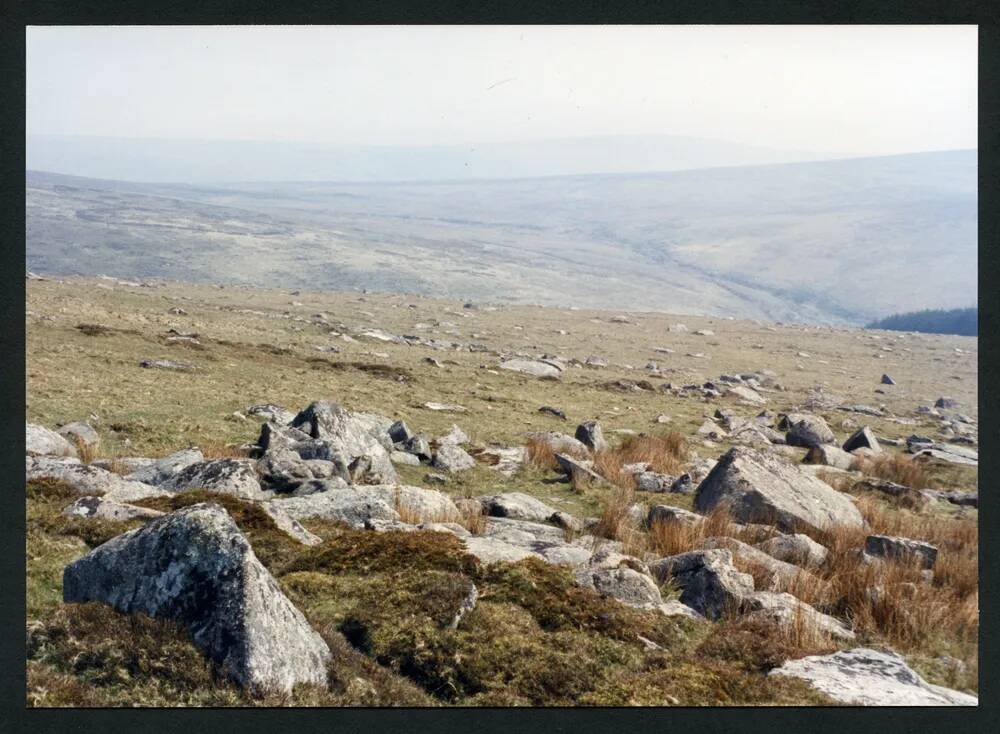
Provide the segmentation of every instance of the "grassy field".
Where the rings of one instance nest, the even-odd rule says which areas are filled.
[[[598,419],[613,446],[626,437],[618,431],[677,432],[686,437],[690,457],[718,458],[728,444],[704,444],[694,432],[720,406],[749,417],[761,409],[660,391],[623,392],[608,385],[620,380],[697,384],[727,373],[772,369],[783,389],[765,393],[772,412],[791,411],[821,387],[831,406],[819,409],[841,441],[865,423],[884,437],[939,436],[939,423],[914,411],[944,395],[957,399],[960,411],[977,418],[977,339],[798,326],[646,313],[626,313],[628,324],[612,321],[617,313],[537,307],[464,308],[462,303],[413,296],[300,292],[177,284],[134,287],[99,278],[27,282],[27,421],[50,426],[87,419],[102,435],[98,456],[160,456],[193,444],[221,456],[257,438],[259,421],[233,415],[256,403],[275,403],[296,411],[318,398],[404,420],[415,430],[442,436],[456,423],[478,444],[523,445],[532,430],[572,431],[581,420]],[[287,703],[311,705],[816,703],[824,700],[803,686],[762,675],[782,659],[811,649],[801,641],[766,637],[738,618],[705,627],[650,617],[573,588],[568,573],[528,562],[499,569],[465,566],[447,535],[365,534],[307,522],[327,542],[314,551],[297,547],[237,503],[230,508],[265,564],[330,643],[336,658],[329,691],[298,691]],[[34,483],[28,492],[28,573],[29,703],[33,705],[248,705],[257,703],[214,676],[179,631],[155,620],[133,619],[126,624],[104,607],[61,605],[61,572],[66,563],[129,526],[65,521],[58,513],[70,500],[63,486]],[[931,540],[941,547],[940,574],[916,599],[865,600],[857,578],[838,585],[864,642],[898,649],[932,682],[976,691],[978,670],[977,512],[948,505],[922,515],[878,497],[863,496],[859,505],[874,529]],[[527,467],[508,478],[481,464],[438,488],[457,497],[520,490],[580,516],[602,516],[617,500],[612,489],[572,487],[542,467]],[[607,369],[568,368],[557,382],[497,369],[500,356],[518,353],[584,359],[593,354],[609,360]],[[480,587],[481,602],[462,630],[441,631],[437,604],[470,578]],[[928,487],[975,490],[976,468],[931,464],[920,479]],[[485,346],[488,352],[400,345],[358,335],[363,328]],[[845,575],[846,551],[858,538],[824,538],[836,553],[825,574],[834,581]],[[423,571],[418,580],[391,565],[405,542]],[[196,365],[190,372],[143,368],[144,359],[171,359]],[[887,417],[875,418],[834,408],[839,404],[885,405]],[[630,500],[691,506],[689,495],[636,495]],[[398,467],[403,482],[428,487],[423,467]],[[371,574],[337,563],[342,548],[352,548]],[[464,413],[438,412],[421,407],[429,401],[462,405]],[[171,331],[197,334],[198,344],[168,340]],[[639,633],[665,649],[651,652],[635,640]],[[545,405],[564,410],[567,421],[537,411]],[[390,597],[395,601],[376,613],[370,600]],[[644,366],[656,361],[662,376],[650,376]],[[880,385],[883,372],[898,384]]]

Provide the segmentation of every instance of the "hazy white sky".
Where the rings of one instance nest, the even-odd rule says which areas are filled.
[[[245,139],[375,144],[437,144],[527,140],[614,134],[672,134],[716,138],[777,148],[856,154],[875,154],[977,147],[977,32],[974,26],[858,26],[325,27],[34,27],[27,30],[27,134],[72,134],[146,138]]]

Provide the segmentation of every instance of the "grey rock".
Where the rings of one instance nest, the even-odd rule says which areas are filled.
[[[483,507],[485,514],[495,517],[515,519],[541,523],[547,521],[558,512],[555,508],[527,494],[515,492],[484,496],[477,498]]]
[[[307,443],[312,439],[309,435],[300,430],[273,422],[267,420],[261,427],[257,443],[263,453],[290,449],[294,449],[301,444]]]
[[[399,464],[413,466],[419,466],[421,462],[418,456],[404,451],[392,451],[390,454],[390,460],[395,464]]]
[[[438,446],[449,444],[457,446],[470,443],[471,439],[458,425],[453,424],[448,433],[437,440]]]
[[[684,509],[666,505],[653,505],[649,510],[646,519],[646,526],[651,527],[656,523],[677,523],[690,526],[696,525],[704,520],[702,516]]]
[[[896,653],[857,648],[827,655],[806,657],[785,662],[782,666],[771,671],[769,675],[794,677],[807,681],[811,686],[841,703],[852,705],[877,706],[978,706],[978,697],[928,683],[907,665],[904,659]]]
[[[754,405],[764,405],[768,401],[759,393],[751,388],[743,385],[738,385],[728,389],[728,394],[732,395],[747,403]]]
[[[477,587],[470,581],[470,587],[466,595],[461,602],[457,611],[451,622],[448,626],[451,629],[457,629],[463,618],[474,609],[479,595]]]
[[[789,414],[786,441],[788,445],[809,448],[826,444],[833,444],[836,440],[833,433],[822,417],[809,414]]]
[[[98,496],[86,496],[80,498],[64,509],[62,514],[71,517],[93,518],[110,521],[125,521],[137,519],[149,519],[161,516],[165,513],[152,509],[108,500]]]
[[[507,562],[514,562],[529,558],[536,558],[545,560],[540,554],[521,546],[514,545],[497,538],[477,536],[471,536],[463,539],[467,551],[482,563]]]
[[[65,438],[71,443],[77,443],[92,448],[97,448],[100,444],[100,435],[87,422],[73,422],[62,426],[58,429],[58,433]]]
[[[768,591],[784,591],[790,588],[794,588],[796,583],[807,578],[819,583],[816,579],[801,567],[777,559],[761,550],[733,538],[727,537],[709,537],[702,540],[701,547],[705,549],[717,549],[722,548],[730,550],[734,556],[765,570],[772,576]]]
[[[560,452],[556,452],[554,456],[561,469],[572,478],[580,479],[598,484],[602,484],[605,480],[598,474],[581,461]]]
[[[151,464],[140,468],[127,475],[128,479],[158,486],[166,482],[191,465],[205,461],[201,451],[195,448],[188,448],[156,460]]]
[[[390,427],[388,431],[389,436],[393,443],[404,443],[414,436],[414,434],[410,429],[405,422],[400,420],[393,423]]]
[[[44,455],[77,457],[77,452],[74,446],[62,435],[40,425],[26,423],[26,453],[30,455]]]
[[[663,558],[650,564],[651,573],[661,584],[670,581],[681,589],[680,601],[710,619],[718,619],[728,610],[738,608],[744,598],[754,592],[753,576],[737,571],[733,565],[731,552],[724,549],[693,551]]]
[[[559,418],[562,420],[566,420],[567,418],[565,413],[561,410],[557,408],[550,406],[542,406],[538,412],[543,413],[549,414]]]
[[[274,522],[278,529],[304,545],[315,545],[321,543],[322,539],[305,528],[282,508],[281,504],[270,501],[266,501],[258,504]]]
[[[429,440],[425,434],[417,434],[402,444],[402,450],[415,456],[422,461],[431,461],[433,456]]]
[[[587,421],[578,426],[575,433],[575,438],[593,452],[604,451],[609,447],[604,437],[600,424],[596,421]]]
[[[116,537],[66,567],[63,578],[63,594],[65,603],[101,601],[124,613],[144,613],[154,617],[176,620],[188,629],[195,644],[231,679],[254,692],[289,691],[299,683],[326,685],[329,648],[282,592],[274,579],[255,556],[249,544],[225,510],[212,504],[197,504],[151,521],[143,527]]]
[[[519,359],[510,359],[500,363],[499,368],[514,371],[537,377],[559,379],[563,371],[558,367],[549,362],[544,362],[539,360]]]
[[[455,472],[464,471],[473,468],[476,464],[475,459],[456,444],[450,443],[439,444],[432,463],[434,467],[450,472]]]
[[[582,569],[576,572],[575,576],[577,584],[595,591],[602,596],[613,598],[626,605],[641,608],[657,606],[663,602],[658,586],[651,577],[628,568],[614,568]]]
[[[676,478],[672,476],[655,472],[643,471],[635,475],[636,489],[640,491],[651,492],[669,492],[676,480]]]
[[[952,398],[948,397],[940,397],[935,401],[934,406],[935,408],[944,409],[953,409],[958,407],[958,402]]]
[[[938,548],[926,542],[907,538],[879,535],[871,535],[866,538],[864,550],[869,556],[894,559],[903,562],[915,562],[925,569],[931,569],[935,564],[938,552]]]
[[[371,433],[380,430],[378,417],[364,414],[353,414],[334,403],[327,401],[318,401],[311,404],[294,418],[290,426],[299,429],[313,438],[323,440],[337,453],[343,454],[348,464],[361,456],[370,460],[372,478],[383,482],[395,482],[398,478],[385,447]]]
[[[767,591],[757,591],[744,598],[741,606],[748,618],[766,620],[781,627],[797,630],[801,634],[829,637],[841,641],[855,640],[855,633],[833,617],[823,614],[810,605],[787,593],[779,593]]]
[[[808,568],[816,568],[824,563],[828,554],[828,549],[805,534],[781,534],[758,543],[756,547],[775,558],[784,562]]]
[[[207,491],[234,496],[249,500],[263,499],[265,495],[255,470],[253,461],[246,459],[215,459],[189,465],[159,486],[173,492],[194,489],[203,489]]]
[[[427,473],[424,477],[425,481],[431,484],[447,484],[450,480],[448,476],[437,473]]]
[[[459,518],[458,508],[447,496],[438,491],[404,485],[362,485],[349,488],[330,487],[326,490],[300,497],[278,498],[272,500],[293,519],[300,520],[315,518],[341,521],[357,529],[363,528],[368,520],[399,521],[400,517],[397,507],[419,518],[421,522],[434,521],[450,521]]]
[[[872,430],[867,425],[860,428],[846,440],[842,447],[844,451],[852,452],[860,448],[865,448],[875,453],[881,453],[881,448],[877,438]]]
[[[693,493],[696,488],[695,483],[693,482],[691,474],[685,473],[676,478],[669,488],[669,493],[689,494]]]
[[[105,499],[120,502],[130,502],[151,497],[168,496],[170,493],[154,486],[124,478],[117,474],[94,466],[80,464],[78,460],[68,457],[28,456],[26,460],[26,479],[50,479],[64,482],[82,494],[101,496]]]
[[[880,380],[881,384],[888,385],[894,385],[897,383],[887,374],[883,374]]]
[[[245,414],[263,417],[267,420],[286,427],[294,418],[296,414],[292,411],[280,406],[272,404],[257,404],[246,409]]]
[[[550,431],[548,432],[530,432],[525,434],[527,439],[547,444],[553,452],[558,452],[572,454],[582,456],[586,456],[588,452],[588,447],[577,439],[566,434],[559,432]]]
[[[149,368],[182,371],[191,371],[197,369],[195,365],[167,359],[155,359],[153,360],[144,360],[140,362],[139,366],[143,368]]]
[[[833,489],[824,482],[802,472],[788,462],[748,447],[734,447],[723,456],[698,488],[694,502],[696,511],[707,513],[720,504],[725,504],[733,518],[740,522],[771,524],[786,532],[796,532],[799,527],[823,530],[838,526],[863,527],[863,517],[848,496]]]
[[[854,455],[838,447],[831,445],[825,444],[810,448],[804,458],[803,462],[807,464],[821,465],[828,466],[847,471],[851,470],[855,461]]]

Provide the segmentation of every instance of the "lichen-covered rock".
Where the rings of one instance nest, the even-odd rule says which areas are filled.
[[[333,451],[343,454],[348,465],[361,456],[370,459],[372,477],[382,482],[396,482],[398,478],[386,448],[372,433],[384,431],[391,448],[391,441],[388,437],[388,425],[382,426],[383,422],[368,414],[354,414],[329,401],[318,401],[311,404],[294,418],[290,425],[309,435],[312,439],[321,439],[332,447]]]
[[[63,577],[63,594],[65,603],[101,601],[124,613],[144,613],[153,617],[175,620],[187,628],[196,644],[229,677],[254,692],[289,691],[298,683],[325,685],[330,652],[326,644],[282,592],[274,579],[258,560],[247,541],[227,513],[217,505],[199,503],[154,520],[143,527],[112,539],[66,567]]]
[[[726,505],[733,518],[738,522],[771,524],[786,532],[795,532],[801,528],[824,530],[837,526],[862,527],[864,523],[862,516],[849,497],[820,480],[804,473],[795,466],[775,456],[763,453],[749,447],[734,447],[724,455],[697,489],[693,505],[698,512],[707,513],[720,504]]]
[[[413,454],[403,451],[393,450],[395,451],[390,452],[390,461],[397,465],[418,466],[421,464],[420,458]]]
[[[634,475],[637,490],[649,492],[668,492],[675,482],[676,478],[672,476],[660,473],[648,471],[642,471]]]
[[[473,468],[476,463],[474,458],[465,451],[456,443],[445,443],[438,446],[431,464],[435,467],[450,472],[464,471]]]
[[[26,453],[30,455],[40,455],[77,457],[76,448],[63,436],[54,431],[39,425],[26,423]]]
[[[203,489],[207,491],[230,495],[244,499],[256,500],[266,498],[255,470],[253,461],[246,459],[215,459],[189,465],[159,486],[170,491],[180,491],[192,489]]]
[[[718,619],[727,609],[737,609],[744,599],[754,592],[753,576],[738,571],[733,565],[731,551],[724,549],[714,549],[689,552],[667,557],[653,562],[649,565],[651,573],[661,584],[671,580],[681,591],[680,601],[710,619]]]
[[[296,414],[292,411],[280,406],[272,404],[259,404],[247,407],[245,414],[259,416],[270,422],[271,421],[280,425],[287,425],[293,420]]]
[[[482,505],[485,513],[494,517],[507,518],[537,522],[547,522],[558,510],[529,495],[518,492],[512,492],[494,495],[476,497]]]
[[[550,363],[537,360],[523,359],[510,359],[500,363],[499,368],[506,370],[514,371],[538,377],[557,379],[561,377],[562,370]]]
[[[778,593],[767,591],[757,591],[743,599],[742,608],[748,619],[757,620],[765,620],[784,628],[797,630],[799,634],[812,635],[819,637],[828,637],[842,641],[855,640],[855,634],[838,620],[822,613],[788,593]]]
[[[84,495],[98,495],[109,501],[129,502],[152,497],[168,496],[171,492],[140,482],[134,481],[95,466],[84,465],[75,459],[66,457],[28,456],[26,460],[26,479],[52,479],[64,482]]]
[[[162,458],[155,460],[152,464],[138,468],[127,475],[128,479],[158,486],[172,479],[179,473],[190,466],[204,461],[204,457],[201,451],[196,448],[189,448],[174,453]]]
[[[470,438],[457,424],[453,424],[449,432],[437,440],[438,445],[452,444],[457,445],[467,444],[470,443]]]
[[[651,577],[628,568],[619,567],[617,568],[588,568],[579,570],[575,574],[577,584],[595,591],[602,596],[613,598],[626,605],[641,608],[657,606],[663,602],[658,586]]]
[[[608,445],[605,439],[599,422],[595,421],[586,421],[578,426],[575,433],[575,438],[593,452],[603,451],[607,449]]]
[[[64,509],[62,514],[69,517],[92,518],[111,521],[125,521],[137,519],[149,519],[162,516],[163,512],[152,509],[106,499],[96,496],[86,496],[80,498]]]
[[[824,564],[828,554],[828,549],[805,534],[780,534],[757,544],[756,547],[773,557],[779,560],[806,568],[814,568]]]
[[[865,448],[875,453],[881,453],[881,448],[877,438],[869,426],[864,426],[860,428],[846,440],[842,447],[844,451],[851,452],[861,448]]]
[[[400,511],[423,522],[430,521],[449,521],[459,517],[458,509],[447,496],[437,491],[403,485],[362,485],[349,488],[332,488],[305,496],[275,499],[271,501],[296,520],[314,518],[343,521],[355,529],[362,529],[370,520],[401,521]]]
[[[804,458],[804,463],[809,464],[829,466],[838,469],[847,471],[852,469],[855,461],[854,455],[842,449],[832,445],[826,444],[810,448]]]
[[[75,443],[92,448],[97,448],[100,444],[100,437],[95,429],[85,422],[72,422],[60,427],[57,432],[71,443]]]
[[[521,546],[517,546],[497,538],[491,537],[471,536],[462,540],[468,552],[483,563],[491,563],[504,561],[509,562],[514,562],[528,558],[544,559],[540,554]]]
[[[322,539],[305,528],[296,520],[289,515],[280,505],[272,501],[266,501],[258,504],[274,522],[277,528],[299,542],[305,545],[315,545],[321,543]]]
[[[938,548],[926,542],[907,538],[882,535],[871,535],[866,538],[864,552],[871,556],[892,559],[905,563],[912,562],[919,564],[923,569],[932,569],[935,564],[938,552]]]
[[[794,587],[799,582],[807,579],[818,585],[820,581],[799,566],[781,561],[766,553],[737,539],[723,536],[705,538],[701,543],[701,548],[712,549],[724,548],[730,550],[734,556],[746,562],[766,570],[771,577],[770,591],[783,591]]]
[[[771,671],[769,675],[795,677],[806,681],[813,687],[839,702],[852,705],[879,706],[947,706],[951,705],[978,706],[978,697],[928,683],[907,665],[902,657],[895,653],[862,648],[856,648],[827,655],[811,656],[785,662],[782,666]]]
[[[677,523],[690,526],[698,524],[704,520],[703,516],[697,514],[680,508],[666,505],[652,505],[649,510],[646,519],[646,526],[651,527],[656,523]]]
[[[787,445],[809,448],[826,444],[833,444],[837,441],[832,431],[822,417],[810,414],[789,414],[786,418],[787,430],[786,439]]]
[[[547,444],[553,452],[559,452],[573,454],[586,457],[588,450],[587,446],[577,439],[561,432],[549,431],[545,432],[538,431],[526,433],[526,438]]]

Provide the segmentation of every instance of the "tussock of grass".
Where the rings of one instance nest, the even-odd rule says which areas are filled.
[[[857,457],[852,467],[860,471],[865,475],[894,482],[915,489],[925,488],[929,486],[927,476],[923,466],[920,462],[896,453],[885,453],[870,457]]]
[[[783,628],[766,621],[736,618],[725,620],[713,626],[709,634],[697,649],[697,654],[702,657],[730,662],[748,671],[766,672],[789,660],[811,655],[824,654],[836,650],[837,646],[827,641],[806,638],[801,634],[797,634],[795,628]]]
[[[632,474],[623,469],[624,465],[644,462],[649,464],[649,471],[672,475],[683,473],[684,463],[689,455],[686,440],[682,434],[673,431],[660,434],[629,436],[617,447],[597,452],[594,458],[594,470],[615,486],[634,488],[635,484]]]

